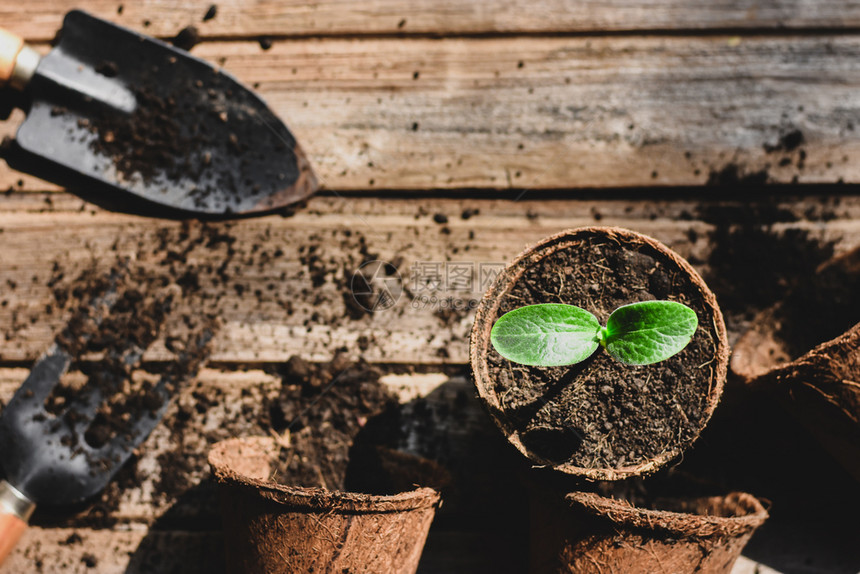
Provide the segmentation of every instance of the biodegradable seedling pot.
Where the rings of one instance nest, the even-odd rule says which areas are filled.
[[[708,421],[721,395],[728,363],[728,346],[724,322],[714,296],[691,266],[677,254],[650,237],[619,228],[591,227],[560,232],[526,249],[501,272],[479,303],[471,336],[470,360],[477,393],[492,418],[510,442],[534,463],[591,480],[616,480],[654,471],[689,447]],[[499,355],[490,342],[491,329],[498,317],[515,308],[536,303],[564,303],[585,308],[605,325],[608,314],[621,305],[653,299],[678,301],[695,310],[699,324],[689,344],[681,352],[657,364],[635,367],[617,362],[600,349],[583,362],[569,367],[535,367],[512,363]]]
[[[778,399],[855,478],[860,482],[860,322],[860,252],[859,248],[824,263],[816,272],[788,293],[785,298],[755,317],[751,328],[737,341],[731,363],[731,370],[752,388],[773,392]]]
[[[746,493],[732,493],[725,496],[658,500],[658,509],[639,508],[625,501],[584,492],[575,492],[533,506],[530,574],[590,573],[623,572],[627,574],[651,574],[657,572],[715,574],[730,572],[734,563],[753,533],[768,517],[767,511],[757,499]]]
[[[210,452],[209,461],[221,490],[227,572],[244,574],[285,572],[411,574],[416,571],[421,553],[440,498],[435,489],[421,488],[393,495],[374,495],[281,485],[271,480],[280,448],[276,441],[266,436],[227,440],[216,444]]]

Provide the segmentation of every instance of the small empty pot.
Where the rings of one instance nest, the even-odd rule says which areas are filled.
[[[281,446],[268,436],[227,440],[216,444],[209,453],[209,462],[221,488],[227,572],[248,574],[277,572],[368,573],[414,574],[432,521],[441,496],[433,489],[423,488],[392,495],[375,495],[282,485],[271,480]]]
[[[735,345],[731,363],[731,370],[751,387],[771,392],[786,409],[796,416],[829,453],[860,482],[860,321],[860,300],[856,297],[860,286],[860,249],[856,249],[823,263],[812,277],[806,278],[781,301],[758,315],[750,328]]]
[[[533,505],[530,574],[590,573],[623,572],[627,574],[651,574],[655,572],[718,574],[728,573],[752,534],[768,517],[767,511],[755,497],[744,493],[732,493],[725,496],[658,500],[659,510],[638,508],[625,501],[584,492],[572,492],[562,499],[546,497]]]

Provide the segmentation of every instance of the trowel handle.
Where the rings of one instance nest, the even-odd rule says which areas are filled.
[[[20,90],[24,89],[34,73],[41,57],[35,50],[25,44],[22,38],[0,27],[0,86],[8,85]]]
[[[27,522],[35,507],[35,503],[29,500],[26,496],[3,479],[0,483],[0,564],[3,563],[16,544],[27,527]]]

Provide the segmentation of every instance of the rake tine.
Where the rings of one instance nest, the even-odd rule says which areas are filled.
[[[106,457],[117,455],[124,458],[143,441],[160,421],[169,406],[171,395],[169,388],[175,392],[177,385],[183,381],[177,380],[176,373],[168,372],[160,378],[158,382],[148,393],[157,394],[161,401],[160,406],[156,409],[143,409],[138,412],[136,417],[128,421],[128,431],[120,433],[100,449],[99,454]],[[208,328],[200,333],[192,345],[180,354],[176,361],[177,364],[186,364],[201,351],[206,348],[214,336],[214,329]],[[187,377],[192,373],[185,373]]]
[[[72,335],[65,329],[56,339],[47,350],[36,362],[32,368],[30,373],[16,393],[11,401],[32,401],[36,404],[43,404],[63,375],[67,372],[72,360],[68,352],[60,342],[69,340]],[[89,309],[97,309],[95,313],[87,313],[97,327],[104,319],[117,298],[117,284],[121,275],[125,272],[125,268],[121,267],[112,271],[106,288],[101,295],[93,297],[88,304]],[[92,337],[92,333],[79,336],[81,342],[86,343]]]
[[[67,370],[71,361],[70,356],[55,343],[36,361],[29,374],[21,386],[16,392],[9,404],[16,404],[20,402],[33,402],[37,404],[43,404],[50,394],[56,384]]]

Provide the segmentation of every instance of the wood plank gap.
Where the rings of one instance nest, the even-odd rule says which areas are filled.
[[[644,29],[624,28],[610,30],[490,31],[466,32],[417,32],[413,33],[393,32],[365,32],[356,31],[344,33],[315,32],[284,34],[266,34],[265,39],[274,42],[280,41],[371,40],[399,40],[404,41],[443,40],[482,40],[542,38],[550,39],[567,38],[649,38],[656,37],[695,38],[729,36],[736,36],[741,38],[766,36],[777,37],[790,35],[849,36],[860,34],[860,27],[843,27],[835,26],[813,27],[776,27],[750,27],[737,26],[714,28],[685,28],[681,29],[663,28]],[[227,34],[202,35],[199,45],[208,42],[239,43],[259,41],[260,35]],[[159,35],[154,37],[169,43],[176,35]],[[37,43],[45,43],[44,39]]]

